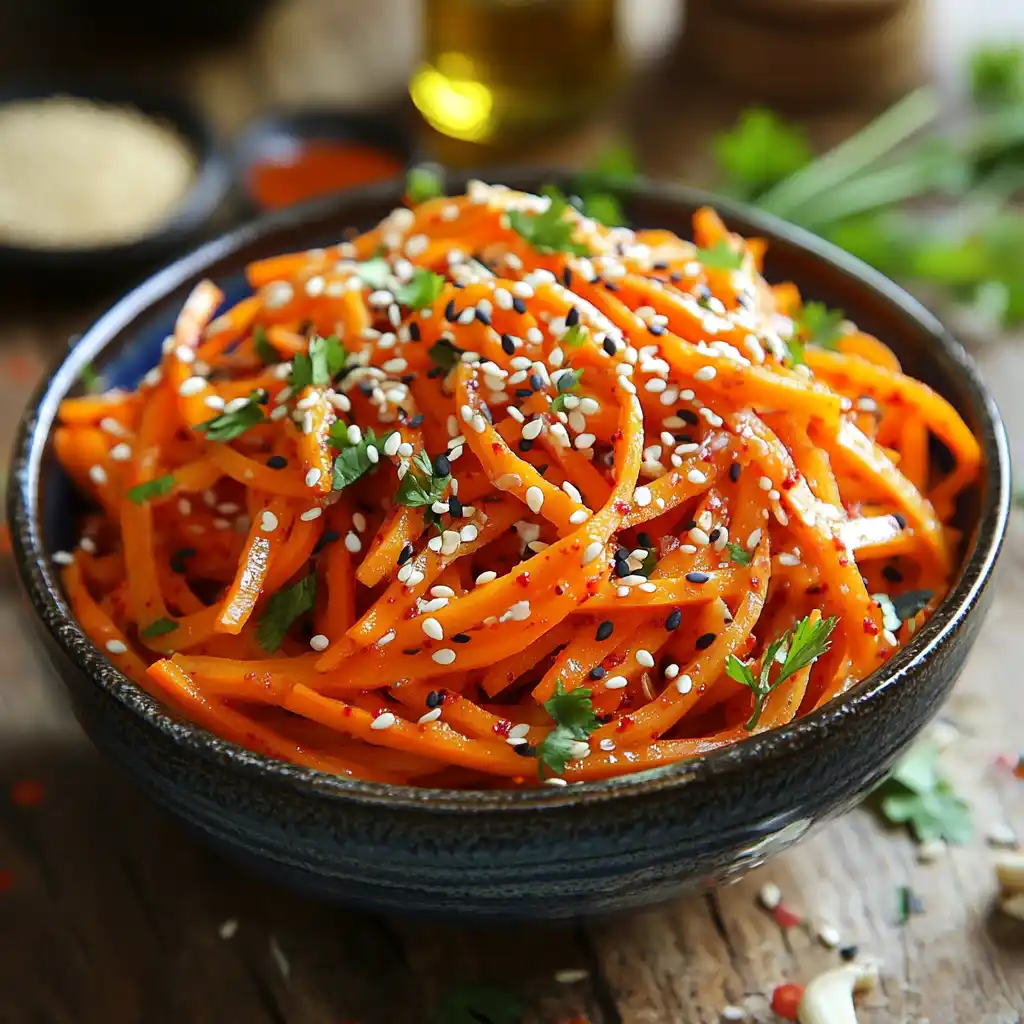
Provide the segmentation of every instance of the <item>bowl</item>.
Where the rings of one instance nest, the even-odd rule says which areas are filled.
[[[131,272],[149,269],[198,242],[210,229],[210,223],[227,195],[230,179],[230,164],[215,141],[211,128],[194,107],[180,97],[108,82],[44,82],[13,86],[0,92],[0,103],[64,96],[112,105],[132,107],[145,115],[174,129],[191,148],[197,165],[193,182],[170,217],[161,225],[130,241],[86,247],[39,247],[0,243],[0,270],[23,281],[51,284],[56,280],[74,290],[101,285]]]
[[[31,604],[33,624],[86,732],[138,786],[222,852],[283,882],[329,899],[382,911],[480,919],[558,919],[623,910],[664,901],[691,887],[713,886],[746,870],[858,802],[944,703],[979,632],[1011,502],[1008,446],[996,406],[964,350],[920,304],[880,275],[816,238],[761,214],[689,189],[649,184],[623,194],[632,223],[687,231],[692,210],[711,201],[734,229],[769,240],[768,276],[798,281],[805,294],[840,307],[891,344],[909,368],[952,400],[980,441],[985,464],[979,485],[962,503],[963,561],[950,594],[927,624],[887,664],[834,702],[790,725],[694,760],[624,777],[570,787],[514,791],[444,791],[349,781],[255,755],[172,715],[120,674],[90,642],[72,618],[47,553],[71,543],[75,499],[49,442],[59,402],[74,388],[82,367],[91,362],[114,384],[131,385],[154,361],[185,294],[199,278],[209,276],[234,300],[246,292],[241,268],[256,257],[330,243],[348,226],[369,227],[398,203],[401,185],[387,184],[284,210],[211,242],[154,276],[115,305],[83,337],[36,393],[21,424],[10,477],[9,510],[17,569]],[[530,190],[566,175],[516,172],[494,178]]]

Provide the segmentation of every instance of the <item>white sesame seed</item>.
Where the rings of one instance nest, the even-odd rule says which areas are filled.
[[[206,388],[207,382],[205,378],[197,376],[192,376],[182,382],[178,390],[180,395],[184,397],[194,396]]]
[[[585,566],[598,558],[601,554],[603,550],[603,546],[600,542],[594,541],[587,546],[582,555],[581,564]]]
[[[442,714],[442,708],[439,706],[428,711],[418,719],[418,724],[425,725],[438,720]]]
[[[354,445],[359,443],[362,438],[362,434],[360,428],[357,424],[350,424],[346,430],[346,435],[349,443]]]
[[[351,553],[358,553],[362,548],[361,540],[357,534],[352,531],[349,531],[344,538],[344,544],[346,549]]]
[[[765,883],[759,891],[758,897],[763,907],[769,910],[773,910],[781,904],[782,896],[780,888],[775,883]]]
[[[476,585],[481,586],[494,581],[497,577],[497,572],[487,570],[481,573],[476,577],[475,582]]]
[[[312,522],[321,516],[323,510],[319,507],[314,507],[304,511],[300,515],[300,520],[307,522]]]
[[[119,421],[111,417],[105,417],[100,420],[99,426],[102,431],[114,437],[123,438],[129,438],[131,434]]]
[[[59,550],[52,553],[52,561],[58,565],[65,566],[73,564],[74,558],[72,554],[66,551]]]
[[[352,522],[354,527],[357,532],[361,533],[365,531],[367,526],[367,522],[363,513],[357,511],[352,514]]]
[[[278,517],[272,511],[266,510],[261,514],[261,528],[263,532],[270,533],[277,529],[279,522]]]
[[[316,467],[312,467],[307,472],[305,478],[305,482],[308,487],[313,487],[318,484],[322,476],[322,472],[320,468]]]
[[[396,636],[396,631],[392,629],[386,633],[376,642],[378,646],[385,646],[394,640]]]
[[[399,447],[402,443],[402,437],[399,431],[393,431],[386,439],[383,446],[384,452],[388,457],[393,457],[397,454]]]
[[[92,482],[98,486],[102,486],[106,484],[108,480],[107,472],[102,465],[94,464],[89,468],[89,477]]]
[[[743,1022],[747,1020],[747,1014],[742,1008],[734,1005],[726,1005],[721,1012],[721,1020],[727,1022]]]
[[[122,442],[116,445],[111,449],[109,454],[111,459],[115,461],[122,462],[130,461],[132,457],[132,448],[127,444]]]
[[[578,435],[575,440],[575,446],[577,450],[584,450],[591,449],[596,441],[596,436],[592,433],[586,432]]]
[[[126,644],[119,640],[115,639],[110,639],[105,644],[105,648],[107,652],[116,655],[124,654],[127,650]]]
[[[526,502],[531,511],[536,514],[540,512],[543,506],[545,497],[544,493],[540,487],[534,486],[530,486],[527,490],[525,496]]]
[[[569,516],[569,522],[574,525],[579,525],[585,522],[589,519],[589,514],[587,510],[583,509],[578,509]]]
[[[528,735],[530,727],[528,723],[522,723],[512,726],[509,730],[508,736],[511,738],[524,738]]]
[[[687,476],[688,481],[694,484],[702,484],[706,482],[707,479],[706,474],[695,468],[688,471]]]
[[[310,638],[309,644],[312,649],[319,652],[326,650],[329,645],[329,640],[327,636],[322,634],[317,634]]]
[[[762,533],[761,529],[757,528],[748,535],[746,542],[746,547],[752,550],[756,548],[760,542]]]
[[[694,379],[703,382],[709,381],[715,378],[717,374],[716,369],[712,366],[703,366],[694,373]]]
[[[693,688],[693,682],[691,677],[687,674],[682,674],[677,677],[675,681],[675,685],[678,692],[683,695],[689,694]],[[678,666],[675,666],[677,673],[678,671]]]
[[[703,530],[699,528],[694,528],[689,531],[689,536],[694,543],[701,546],[707,546],[710,542],[708,534]]]
[[[653,667],[655,663],[654,659],[651,653],[644,649],[640,649],[635,652],[635,659],[642,667],[649,668]]]
[[[825,947],[832,949],[838,947],[841,941],[841,935],[837,928],[828,924],[821,924],[817,931],[818,938]]]
[[[479,532],[477,527],[473,524],[464,525],[459,532],[460,540],[465,543],[471,543],[477,539]]]
[[[614,740],[610,738],[605,738],[599,741],[599,746],[601,750],[608,752],[612,751],[616,749],[616,745]]]
[[[433,661],[441,665],[451,665],[456,659],[456,652],[449,648],[442,648],[435,652],[431,656]]]
[[[442,640],[444,636],[443,628],[437,619],[431,617],[426,619],[421,623],[421,627],[424,634],[430,638],[436,640]]]
[[[557,788],[566,787],[568,784],[567,780],[559,777],[550,777],[544,780],[544,784],[550,786]]]
[[[382,730],[387,729],[395,725],[397,721],[396,717],[393,713],[385,711],[373,719],[371,723],[371,729],[378,730]]]
[[[605,688],[611,690],[615,690],[624,688],[628,685],[628,681],[626,677],[620,675],[616,675],[605,679],[604,684]]]

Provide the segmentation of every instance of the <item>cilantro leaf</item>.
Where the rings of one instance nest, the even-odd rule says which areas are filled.
[[[300,392],[310,386],[326,387],[330,384],[334,376],[344,368],[348,354],[336,334],[325,337],[315,336],[309,340],[308,353],[298,353],[294,358],[289,383],[295,393]]]
[[[263,611],[258,620],[257,637],[261,647],[268,652],[278,651],[293,623],[313,609],[316,597],[317,581],[315,573],[311,573],[297,582],[279,591],[269,598]]]
[[[735,251],[725,240],[721,239],[708,249],[702,248],[697,249],[694,258],[707,269],[724,270],[730,270],[741,269],[743,260],[740,253]]]
[[[538,771],[542,774],[545,766],[557,775],[563,774],[568,763],[574,760],[573,751],[575,743],[586,740],[601,725],[593,710],[591,688],[578,688],[567,692],[560,678],[556,683],[555,691],[551,698],[544,703],[544,707],[555,723],[555,727],[550,731],[538,748]]]
[[[376,437],[372,429],[368,429],[357,443],[351,444],[344,433],[336,430],[341,421],[337,421],[331,428],[330,441],[333,446],[342,449],[334,462],[332,481],[332,490],[339,491],[357,481],[375,465],[368,455],[368,449],[372,446],[379,452],[390,433],[380,438]]]
[[[726,671],[730,678],[751,690],[754,697],[754,710],[744,727],[750,732],[756,727],[765,706],[767,699],[774,689],[792,675],[811,664],[829,649],[829,637],[837,622],[835,617],[812,622],[809,616],[801,620],[767,646],[762,656],[759,676],[755,676],[751,668],[733,655],[729,656],[726,666]],[[775,680],[771,681],[770,677],[780,652],[785,652]]]
[[[485,984],[470,984],[461,986],[447,994],[440,1003],[432,1019],[432,1024],[521,1024],[526,1009],[517,997],[503,989]]]
[[[95,369],[90,362],[81,367],[80,378],[84,390],[86,394],[96,394],[101,393],[104,389],[104,382],[102,377]]]
[[[842,310],[830,309],[822,303],[812,301],[804,304],[800,313],[794,320],[795,334],[803,343],[834,350],[838,340],[842,337],[845,315]],[[793,341],[789,343],[792,350]]]
[[[749,566],[752,561],[753,554],[740,545],[730,541],[726,546],[731,560],[736,563],[742,566]]]
[[[440,340],[428,349],[428,355],[435,364],[449,372],[456,367],[461,360],[461,356],[464,350],[445,340]]]
[[[791,366],[794,367],[801,365],[806,365],[805,348],[804,343],[795,335],[787,340],[786,345],[789,354],[788,359]]]
[[[435,474],[431,459],[425,451],[421,450],[412,457],[407,471],[400,481],[396,498],[398,504],[413,507],[431,506],[435,502],[440,501],[451,479],[450,475],[439,476]]]
[[[579,386],[584,370],[580,369],[571,369],[559,375],[556,386],[558,393],[552,402],[550,407],[552,412],[565,411],[565,395],[579,390]]]
[[[392,268],[386,260],[379,256],[360,263],[357,269],[357,273],[365,286],[373,290],[379,290],[386,289],[388,285],[388,280],[392,273]]]
[[[564,348],[575,348],[581,346],[586,340],[588,336],[588,331],[583,325],[575,324],[564,334],[559,344]]]
[[[1012,106],[1024,102],[1024,46],[1016,43],[981,47],[974,52],[970,61],[970,77],[972,98],[980,105],[997,107]]]
[[[908,825],[918,841],[940,838],[950,843],[959,844],[969,840],[973,829],[969,805],[955,793],[951,785],[940,772],[938,747],[932,741],[924,740],[913,747],[899,760],[893,770],[876,791],[877,808],[888,822]]]
[[[436,165],[423,164],[410,168],[406,177],[406,194],[410,202],[415,205],[444,195],[442,169]]]
[[[639,568],[635,570],[634,574],[643,576],[649,578],[654,569],[658,565],[658,560],[656,552],[654,548],[648,548],[642,564]]]
[[[178,623],[172,619],[166,618],[162,618],[154,621],[140,631],[140,636],[147,639],[155,638],[166,635],[178,629]]]
[[[264,365],[273,365],[283,361],[281,356],[273,345],[268,340],[265,329],[260,325],[256,325],[253,330],[253,344],[255,353]]]
[[[130,488],[126,495],[134,504],[140,505],[153,498],[164,496],[172,490],[175,480],[173,474],[166,474]]]
[[[516,210],[510,211],[508,215],[510,226],[539,252],[546,253],[566,252],[580,256],[587,255],[590,251],[586,244],[573,241],[575,222],[564,215],[570,210],[570,205],[560,191],[549,185],[544,191],[550,198],[550,204],[544,212],[538,213]]]
[[[814,154],[803,130],[782,120],[777,114],[765,108],[755,107],[743,111],[734,127],[713,139],[712,148],[714,159],[726,182],[727,192],[740,198],[751,198],[788,177],[811,162]]]
[[[412,310],[418,310],[431,305],[443,291],[446,283],[443,276],[422,268],[418,268],[409,282],[405,283],[395,290],[394,294],[398,302]]]
[[[205,433],[207,440],[224,443],[235,439],[264,420],[264,412],[260,401],[266,401],[266,393],[261,391],[253,391],[245,402],[237,407],[226,410],[218,416],[197,425],[195,430]]]

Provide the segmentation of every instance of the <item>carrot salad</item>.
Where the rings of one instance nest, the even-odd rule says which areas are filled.
[[[882,664],[938,606],[958,565],[958,534],[949,526],[960,491],[976,482],[981,454],[976,440],[947,400],[905,374],[888,347],[788,284],[769,286],[760,274],[764,243],[732,234],[710,208],[695,213],[692,243],[666,230],[612,229],[582,215],[556,191],[539,197],[477,182],[463,196],[437,197],[394,211],[374,229],[336,246],[261,260],[247,267],[252,294],[223,313],[219,288],[203,280],[186,300],[159,363],[135,388],[66,399],[54,440],[58,459],[91,503],[75,551],[54,554],[80,626],[119,670],[157,699],[218,735],[269,756],[356,779],[440,787],[565,785],[678,762],[780,726],[827,703]]]

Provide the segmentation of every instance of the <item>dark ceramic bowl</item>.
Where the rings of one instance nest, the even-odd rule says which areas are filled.
[[[427,790],[348,781],[259,757],[176,718],[130,683],[88,641],[72,618],[47,553],[70,543],[76,501],[48,443],[58,404],[73,388],[83,366],[91,361],[114,383],[130,385],[154,362],[184,296],[199,277],[210,276],[235,300],[244,293],[242,267],[259,256],[330,243],[349,225],[369,227],[398,201],[399,188],[391,184],[285,211],[221,238],[170,267],[127,296],[90,329],[31,401],[15,451],[8,498],[16,560],[47,655],[70,692],[77,715],[93,742],[121,764],[133,781],[220,850],[279,879],[333,900],[384,910],[479,918],[558,918],[645,906],[740,873],[857,802],[940,708],[978,635],[1008,514],[1010,493],[1009,453],[997,409],[962,348],[924,308],[878,274],[811,236],[748,210],[716,202],[733,228],[769,239],[769,278],[796,280],[807,295],[840,307],[893,346],[910,370],[948,396],[984,447],[985,464],[980,484],[963,504],[964,554],[952,592],[931,620],[887,665],[832,704],[784,728],[695,760],[625,777],[562,789],[472,792]],[[626,197],[632,223],[688,231],[690,213],[710,198],[686,189],[650,185]],[[560,175],[510,174],[511,183],[531,188]]]

